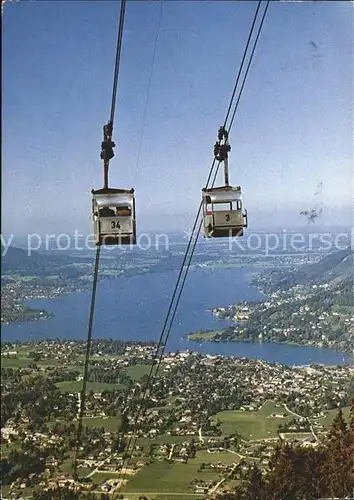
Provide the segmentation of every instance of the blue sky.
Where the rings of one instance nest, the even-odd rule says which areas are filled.
[[[102,187],[103,168],[99,157],[103,123],[108,121],[111,97],[119,2],[49,1],[5,3],[3,17],[3,58],[2,197],[3,233],[90,231],[91,189]],[[127,1],[114,135],[116,155],[110,166],[111,187],[135,188],[139,230],[188,228],[194,217],[211,162],[218,127],[223,121],[257,2],[205,1],[133,1]],[[271,2],[231,135],[230,182],[243,188],[245,206],[253,225],[301,224],[299,211],[315,203],[316,183],[323,181],[324,221],[332,224],[337,213],[348,225],[353,197],[353,5],[348,2]],[[138,152],[156,35],[158,39],[139,161]],[[162,15],[159,33],[157,27],[162,7]]]

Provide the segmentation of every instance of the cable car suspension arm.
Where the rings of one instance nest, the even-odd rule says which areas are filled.
[[[220,126],[218,133],[218,140],[214,146],[214,154],[215,158],[219,163],[224,162],[224,168],[225,186],[229,186],[228,165],[228,154],[231,150],[231,147],[228,141],[228,133],[224,126]]]

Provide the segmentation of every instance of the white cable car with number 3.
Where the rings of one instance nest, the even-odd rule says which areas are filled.
[[[205,237],[226,237],[243,236],[243,228],[247,227],[247,211],[242,212],[241,187],[224,186],[226,187],[208,188],[202,189],[204,233]]]
[[[136,231],[135,208],[134,189],[129,190],[112,188],[104,188],[97,190],[92,190],[92,202],[93,224],[94,240],[96,245],[115,245],[136,244]]]
[[[204,235],[206,238],[217,237],[226,237],[243,236],[243,231],[247,226],[247,211],[242,209],[241,186],[234,187],[230,186],[228,180],[228,153],[231,149],[228,140],[228,133],[224,127],[220,127],[218,134],[218,141],[214,146],[214,155],[219,164],[224,161],[224,167],[225,185],[220,187],[204,188],[202,191],[203,223]]]

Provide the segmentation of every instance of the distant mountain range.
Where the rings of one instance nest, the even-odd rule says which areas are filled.
[[[353,277],[353,250],[349,247],[343,250],[340,250],[329,255],[324,258],[318,263],[302,267],[294,273],[294,277],[297,283],[301,284],[303,281],[308,282],[313,282],[314,284],[329,283],[335,280],[340,281],[349,277]]]
[[[266,291],[271,292],[280,289],[285,289],[298,284],[320,284],[327,283],[334,286],[343,281],[353,280],[354,274],[354,263],[353,250],[349,247],[328,255],[319,262],[314,264],[301,266],[291,270],[279,269],[262,273],[264,277],[263,284]],[[52,254],[48,255],[33,251],[29,256],[27,251],[19,248],[10,246],[5,253],[3,246],[1,262],[2,275],[13,273],[30,276],[59,275],[63,277],[73,277],[80,274],[79,268],[73,266],[75,259],[66,255]],[[178,260],[178,267],[180,263],[179,257],[172,256],[168,259],[162,260],[159,264],[159,269],[171,268],[171,261]],[[81,262],[92,263],[92,258],[80,259]],[[206,261],[210,257],[205,256]]]
[[[304,265],[291,270],[278,269],[263,273],[263,278],[262,282],[265,292],[273,292],[279,290],[283,290],[298,285],[317,285],[326,283],[333,287],[338,285],[343,282],[353,282],[354,276],[354,262],[353,251],[349,246],[346,249],[340,250],[328,255],[317,263],[309,265]]]
[[[47,255],[32,251],[30,256],[27,251],[19,248],[10,246],[5,253],[3,246],[2,251],[1,263],[2,275],[13,273],[30,276],[56,275],[60,274],[66,266],[70,266],[74,261],[67,256],[61,255]]]

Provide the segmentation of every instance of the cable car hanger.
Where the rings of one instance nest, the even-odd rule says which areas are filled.
[[[220,162],[224,162],[225,187],[229,185],[228,170],[228,154],[231,150],[231,147],[228,141],[228,133],[224,126],[220,126],[218,133],[218,140],[214,146],[214,156],[216,160]],[[224,140],[223,144],[220,142]]]
[[[104,185],[102,189],[91,191],[92,195],[92,216],[94,239],[95,245],[111,245],[136,244],[136,229],[134,189],[124,189],[110,188],[108,182],[109,162],[114,156],[114,150],[115,144],[112,139],[119,71],[120,59],[122,43],[125,8],[126,0],[122,0],[121,4],[116,53],[110,117],[108,122],[103,128],[103,140],[101,144],[101,150],[100,157],[103,161],[104,173]]]
[[[233,187],[229,185],[228,159],[228,155],[231,149],[228,139],[229,134],[225,127],[221,126],[218,132],[218,140],[214,146],[214,157],[219,163],[216,171],[215,178],[220,164],[224,163],[224,186],[216,187],[207,188],[202,189],[203,221],[204,237],[208,238],[215,237],[226,237],[243,236],[243,229],[247,227],[247,210],[242,211],[241,186]]]

